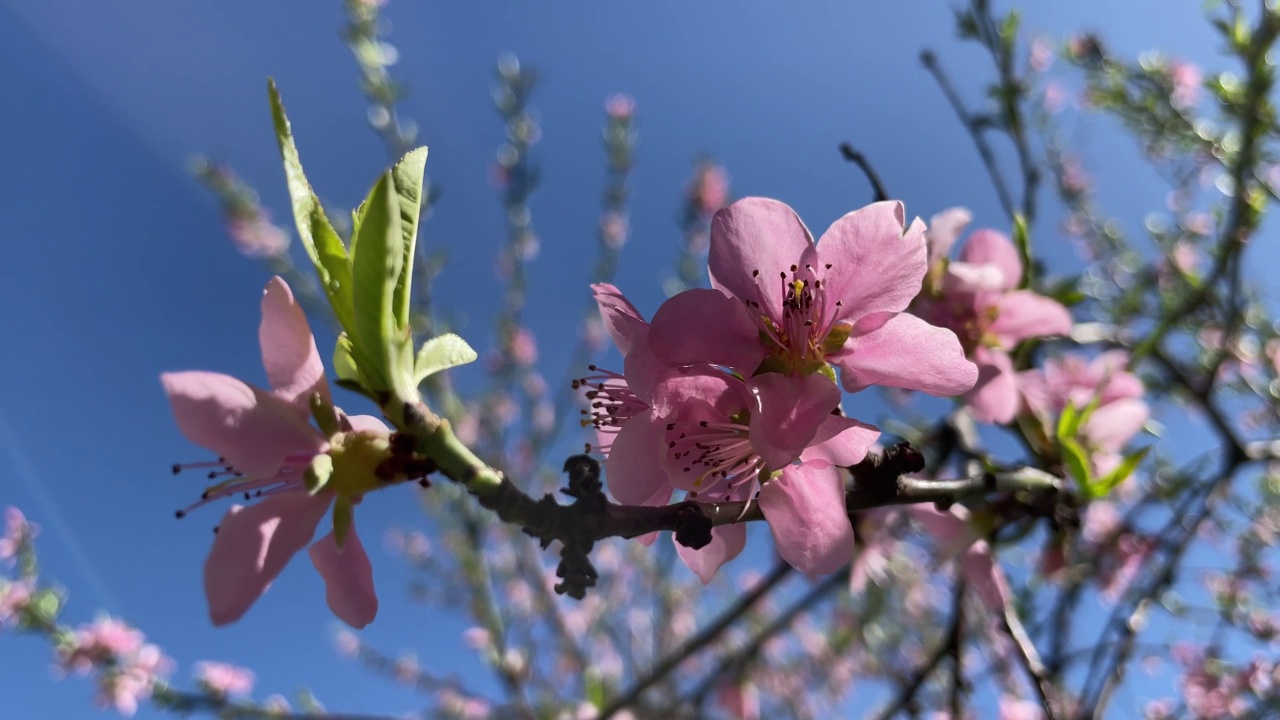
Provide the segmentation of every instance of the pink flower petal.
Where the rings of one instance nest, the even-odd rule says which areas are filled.
[[[715,413],[726,417],[754,407],[756,402],[743,381],[718,369],[703,366],[667,369],[662,376],[653,395],[653,406],[656,416],[666,419],[678,415],[693,401],[701,401],[713,409]]]
[[[606,462],[606,482],[611,493],[618,502],[627,505],[643,504],[665,488],[669,498],[671,490],[667,483],[667,477],[660,463],[663,445],[663,425],[650,410],[628,420],[615,435]]]
[[[991,612],[1000,614],[1011,601],[1011,592],[1006,578],[1000,566],[996,561],[987,542],[979,541],[970,546],[960,558],[960,570],[968,585]]]
[[[836,468],[818,463],[784,467],[781,475],[766,483],[760,492],[758,500],[774,538],[779,554],[794,567],[809,574],[824,574],[833,572],[851,562],[855,543],[853,529],[845,508],[845,488],[840,473]]]
[[[1000,289],[1013,289],[1022,281],[1023,269],[1017,249],[1006,235],[996,230],[984,228],[974,231],[968,238],[960,255],[961,261],[976,265],[989,264],[999,268],[1003,276],[1003,283]]]
[[[950,294],[976,293],[1001,290],[1005,282],[1005,275],[998,267],[988,264],[977,265],[958,261],[949,263],[943,282],[944,290]]]
[[[1029,410],[1046,422],[1052,419],[1054,412],[1052,395],[1043,371],[1039,369],[1034,369],[1018,373],[1017,383],[1024,402]]]
[[[946,258],[961,233],[973,217],[968,209],[961,207],[955,207],[944,210],[933,216],[930,220],[926,236],[929,263],[931,267]]]
[[[708,584],[722,565],[738,556],[745,547],[746,537],[746,527],[743,523],[713,527],[711,543],[697,550],[675,543],[677,553],[686,566],[696,574],[704,585]],[[674,543],[674,532],[672,536]]]
[[[856,322],[850,338],[838,354],[827,358],[841,368],[842,384],[847,391],[855,392],[871,385],[880,385],[917,390],[940,396],[960,395],[972,388],[978,376],[977,367],[967,360],[957,337],[952,331],[931,325],[916,317],[905,313],[891,314],[885,313],[863,318]]]
[[[779,469],[797,459],[813,438],[818,428],[838,405],[841,393],[834,383],[824,376],[816,373],[801,377],[771,373],[766,373],[750,379],[759,404],[750,419],[750,436],[752,446],[769,467]]]
[[[682,292],[665,301],[655,314],[650,328],[649,341],[654,355],[666,365],[681,365],[707,363],[729,367],[746,374],[752,373],[764,358],[765,350],[759,338],[759,330],[748,309],[742,301],[728,296],[718,290],[698,288]]]
[[[761,310],[771,318],[781,318],[782,297],[779,273],[787,271],[813,242],[811,234],[793,210],[782,202],[766,198],[752,197],[740,200],[717,212],[712,220],[708,270],[712,286],[739,299],[758,303]]]
[[[850,213],[834,222],[818,242],[818,259],[826,269],[823,284],[832,305],[838,300],[844,304],[836,313],[836,319],[854,319],[870,313],[902,311],[919,292],[928,265],[923,222],[915,219],[904,235],[904,208],[898,201],[877,202]]]
[[[1019,407],[1019,396],[1017,378],[1010,357],[1004,350],[981,346],[975,351],[973,359],[978,369],[978,379],[973,389],[964,396],[973,418],[980,422],[1002,424],[1012,421]]]
[[[290,288],[282,278],[276,276],[269,281],[264,290],[259,338],[264,364],[270,384],[278,396],[298,407],[305,417],[310,417],[310,396],[318,391],[327,399],[329,395],[322,362],[303,310],[296,302]]]
[[[333,533],[329,533],[311,546],[309,555],[314,566],[324,580],[326,587],[326,601],[333,614],[353,628],[360,629],[371,623],[377,614],[378,602],[373,580],[371,564],[353,525],[347,535],[343,546],[339,548]]]
[[[1145,402],[1135,399],[1122,399],[1096,408],[1082,429],[1087,445],[1103,453],[1118,452],[1138,433],[1149,418],[1149,408]]]
[[[631,353],[636,343],[645,341],[648,331],[648,324],[637,309],[626,299],[618,288],[611,284],[598,283],[591,286],[606,331],[624,357]]]
[[[369,415],[354,415],[346,417],[354,431],[376,433],[385,435],[391,432],[383,420],[377,417]]]
[[[916,504],[908,506],[905,510],[908,516],[920,524],[924,530],[934,541],[938,548],[944,550],[948,560],[955,557],[981,538],[968,519],[967,510],[957,505],[946,511],[939,510],[933,505]]]
[[[312,497],[305,492],[288,492],[272,495],[251,506],[233,506],[222,519],[210,553],[204,565],[204,584],[210,618],[216,627],[238,620],[267,589],[292,557],[310,542],[333,497],[329,492]]]
[[[880,435],[879,429],[851,418],[835,415],[828,415],[800,456],[802,462],[819,461],[842,467],[849,467],[863,460]]]
[[[1073,323],[1070,313],[1066,307],[1054,300],[1026,290],[1015,290],[1004,294],[998,302],[998,315],[989,330],[999,341],[1004,348],[1011,349],[1020,341],[1030,338],[1069,334]]]
[[[189,440],[226,458],[227,463],[248,476],[270,476],[277,471],[286,457],[295,454],[313,454],[323,451],[327,444],[322,434],[301,418],[294,407],[276,396],[248,385],[231,376],[201,371],[162,373],[161,380],[172,407],[178,427]]]

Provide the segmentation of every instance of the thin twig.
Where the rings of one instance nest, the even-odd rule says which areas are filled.
[[[877,172],[863,153],[854,149],[850,143],[846,142],[841,144],[839,149],[844,159],[857,165],[863,173],[872,187],[875,202],[888,201],[889,197]]]
[[[779,562],[759,583],[718,616],[713,622],[656,665],[648,674],[636,682],[630,689],[607,704],[601,711],[598,719],[606,720],[619,711],[636,703],[645,691],[663,679],[691,657],[720,637],[732,625],[792,572],[793,568],[785,562]]]

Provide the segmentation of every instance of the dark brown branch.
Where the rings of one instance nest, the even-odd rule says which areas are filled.
[[[839,149],[844,159],[857,165],[863,173],[872,187],[875,202],[888,200],[889,196],[878,174],[863,153],[854,149],[850,143],[846,142],[841,144]]]
[[[994,186],[1002,208],[1011,221],[1015,214],[1016,208],[1006,181],[998,166],[998,162],[977,118],[969,111],[945,72],[938,63],[936,55],[930,51],[924,51],[920,57],[921,63],[931,73],[961,122],[969,133]]]
[[[1019,660],[1030,678],[1036,690],[1047,720],[1056,720],[1061,717],[1061,710],[1056,697],[1056,692],[1038,652],[1011,603],[1006,603],[1000,618],[1002,629],[1017,648]]]

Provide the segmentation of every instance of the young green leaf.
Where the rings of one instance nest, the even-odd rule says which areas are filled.
[[[439,372],[475,361],[478,356],[465,340],[455,334],[449,333],[426,341],[418,351],[415,363],[415,382],[420,383],[427,377]]]
[[[332,515],[334,540],[339,548],[343,546],[352,526],[353,514],[353,508],[349,498],[340,494],[335,498]]]
[[[1129,478],[1150,451],[1151,446],[1147,446],[1125,456],[1119,465],[1106,475],[1086,487],[1086,494],[1091,499],[1101,498],[1109,494],[1119,485]]]
[[[1019,281],[1018,288],[1024,288],[1029,287],[1032,274],[1032,260],[1029,236],[1029,230],[1025,218],[1020,214],[1015,214],[1013,221],[1013,241],[1016,247],[1023,266],[1023,274]],[[1016,13],[1009,13],[1014,20],[1016,26]]]
[[[402,237],[405,261],[397,285],[393,306],[398,329],[404,330],[409,324],[413,263],[416,247],[418,224],[424,199],[423,183],[427,153],[427,147],[421,147],[407,153],[391,170],[394,190],[400,210]],[[363,223],[367,208],[367,200],[359,205],[352,213],[353,230],[350,252],[355,255],[359,237],[359,229]]]
[[[389,170],[380,178],[367,197],[361,222],[353,243],[352,278],[355,309],[353,342],[363,379],[373,385],[369,389],[375,391],[391,390],[401,370],[410,372],[412,368],[399,368],[400,345],[407,341],[405,332],[398,330],[393,307],[398,282],[405,263],[399,200],[394,191],[394,176]]]
[[[1087,493],[1093,483],[1088,454],[1078,441],[1073,438],[1060,439],[1060,446],[1063,458],[1068,470],[1076,480],[1079,486]]]
[[[411,288],[419,218],[424,199],[423,186],[427,148],[422,146],[407,153],[392,169],[395,193],[399,204],[404,261],[396,287],[393,306],[398,330],[408,329],[411,301]]]
[[[353,319],[352,286],[351,268],[346,249],[340,237],[334,229],[304,174],[287,115],[274,80],[268,80],[268,87],[275,131],[283,163],[294,216],[300,239],[314,266],[322,286],[341,325],[348,329]]]

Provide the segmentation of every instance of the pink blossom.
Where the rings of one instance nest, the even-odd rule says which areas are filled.
[[[1089,452],[1097,474],[1106,474],[1120,462],[1120,451],[1148,420],[1149,408],[1141,398],[1145,391],[1142,381],[1126,369],[1129,358],[1127,353],[1118,350],[1102,353],[1090,360],[1078,355],[1069,355],[1045,361],[1042,368],[1025,371],[1018,375],[1018,385],[1027,408],[1050,427],[1056,426],[1057,418],[1068,403],[1082,411],[1097,399],[1097,406],[1081,428],[1081,442]]]
[[[836,466],[848,466],[861,460],[880,433],[873,427],[830,412],[839,402],[839,390],[821,374],[798,377],[769,373],[744,381],[713,367],[699,366],[667,370],[655,389],[651,425],[660,442],[642,447],[640,452],[660,452],[659,465],[671,486],[714,500],[746,500],[759,491],[758,500],[782,557],[806,573],[829,573],[850,562],[854,534],[844,505],[844,481]],[[719,566],[741,553],[747,534],[741,523],[715,527],[712,544],[697,550],[677,545],[678,553],[706,584]]]
[[[5,523],[5,533],[0,539],[0,561],[6,561],[11,564],[13,559],[23,546],[29,543],[38,535],[39,527],[28,522],[21,510],[13,506],[7,506],[4,511]]]
[[[143,633],[117,619],[103,616],[91,624],[82,626],[71,634],[69,642],[58,647],[58,669],[63,672],[74,672],[84,676],[96,670],[98,691],[94,700],[100,707],[113,707],[122,715],[131,716],[137,712],[139,700],[148,698],[157,680],[171,672],[173,663],[157,646],[145,643]]]
[[[87,625],[83,625],[74,632],[71,645],[59,649],[59,663],[62,669],[80,674],[86,674],[95,667],[104,664],[117,658],[134,654],[143,648],[145,637],[142,632],[115,618],[104,616]]]
[[[240,494],[262,498],[252,506],[233,505],[222,520],[204,568],[205,591],[212,623],[222,625],[238,620],[268,588],[294,554],[306,547],[332,504],[349,512],[366,491],[389,485],[361,466],[358,457],[370,457],[387,444],[388,429],[376,417],[337,415],[341,430],[330,438],[307,422],[313,395],[328,402],[329,392],[319,355],[304,314],[286,283],[277,276],[265,286],[259,335],[264,365],[273,390],[264,391],[227,375],[198,371],[167,373],[160,376],[180,430],[189,440],[218,454],[218,461],[174,466],[176,471],[195,468],[210,469],[209,478],[222,480],[205,491],[201,499],[178,515],[217,499]],[[333,531],[310,547],[310,559],[325,581],[328,606],[339,618],[357,628],[372,622],[377,610],[371,567],[353,524],[342,545]],[[322,491],[312,494],[306,487],[306,474],[315,457],[328,453],[336,469]]]
[[[513,332],[510,342],[510,350],[512,359],[519,365],[530,366],[536,363],[538,355],[538,351],[536,339],[532,332],[524,327],[519,327]]]
[[[626,242],[629,232],[629,223],[627,217],[620,212],[609,210],[600,219],[600,237],[605,246],[615,250],[620,249]]]
[[[480,627],[472,627],[463,632],[464,641],[472,650],[483,650],[492,647],[492,642],[489,631]]]
[[[990,228],[971,232],[957,261],[946,256],[970,217],[966,210],[954,208],[933,217],[928,237],[930,266],[925,291],[912,306],[924,319],[955,331],[967,356],[977,365],[977,383],[963,396],[968,409],[979,422],[1009,423],[1019,408],[1017,377],[1009,353],[1021,340],[1069,333],[1072,323],[1068,310],[1058,302],[1028,290],[1018,288],[1025,272],[1018,251],[1006,236]]]
[[[665,482],[659,463],[658,445],[660,438],[651,407],[653,388],[661,367],[649,346],[650,325],[614,285],[596,284],[592,288],[605,329],[623,355],[624,373],[618,373],[591,366],[597,374],[580,380],[578,386],[587,388],[586,396],[590,404],[589,414],[596,433],[599,451],[606,455],[606,477],[610,492],[623,504],[664,505],[671,499],[671,489]]]
[[[338,631],[335,637],[335,644],[338,654],[344,657],[353,658],[357,656],[361,647],[360,639],[353,633],[344,629]]]
[[[195,664],[194,668],[196,681],[208,691],[219,696],[248,695],[252,690],[255,680],[254,673],[248,669],[229,664],[209,661],[202,661]]]
[[[268,258],[282,255],[288,248],[291,239],[286,231],[271,222],[266,210],[260,210],[249,217],[232,217],[227,220],[226,228],[238,251],[246,256],[254,258]]]
[[[619,93],[610,95],[606,100],[605,105],[606,114],[612,119],[618,121],[627,121],[631,120],[635,110],[636,105],[635,101],[631,96]]]
[[[1113,603],[1119,600],[1146,563],[1157,543],[1150,538],[1131,533],[1123,533],[1114,541],[1114,545],[1098,559],[1097,571],[1103,599]]]
[[[914,505],[907,508],[905,512],[920,525],[931,537],[944,558],[956,560],[968,586],[992,613],[1001,613],[1010,604],[1012,596],[1007,579],[990,546],[978,533],[969,520],[968,511],[962,506],[955,506],[944,512],[932,506]]]
[[[759,693],[755,686],[749,683],[722,686],[717,692],[716,697],[718,702],[733,720],[757,720],[761,717]]]
[[[748,197],[718,212],[712,222],[709,273],[714,290],[693,289],[670,298],[654,316],[651,345],[655,355],[666,365],[704,363],[725,366],[749,377],[759,369],[805,376],[831,364],[840,368],[843,387],[852,392],[874,385],[909,388],[940,395],[957,395],[970,389],[978,376],[975,366],[966,360],[954,333],[902,312],[918,291],[927,266],[922,222],[915,221],[904,235],[904,212],[901,203],[883,201],[848,214],[832,225],[818,245],[791,208],[775,200]]]
[[[1203,78],[1202,73],[1197,65],[1185,61],[1177,60],[1170,63],[1168,67],[1169,76],[1174,88],[1169,99],[1175,107],[1184,108],[1189,108],[1195,105],[1199,100]]]
[[[121,715],[130,716],[136,713],[140,700],[150,697],[157,681],[172,672],[173,661],[164,655],[156,645],[149,644],[141,646],[133,655],[116,659],[117,665],[114,669],[103,670],[98,679],[97,705],[114,707]]]
[[[1066,103],[1066,92],[1061,83],[1054,81],[1048,81],[1043,88],[1043,104],[1046,111],[1052,114],[1056,114],[1062,110]]]
[[[696,166],[693,179],[688,189],[689,199],[698,210],[705,215],[710,215],[723,207],[728,202],[729,192],[729,177],[724,167],[715,162],[701,162]]]
[[[1049,68],[1053,60],[1053,48],[1050,39],[1040,36],[1033,39],[1030,44],[1028,61],[1031,69],[1035,72],[1044,72]]]
[[[1001,695],[999,702],[999,720],[1041,720],[1044,716],[1043,709],[1039,703],[1007,695]]]
[[[30,601],[32,592],[34,588],[30,581],[19,580],[12,582],[0,581],[0,627],[15,625],[24,609]]]

